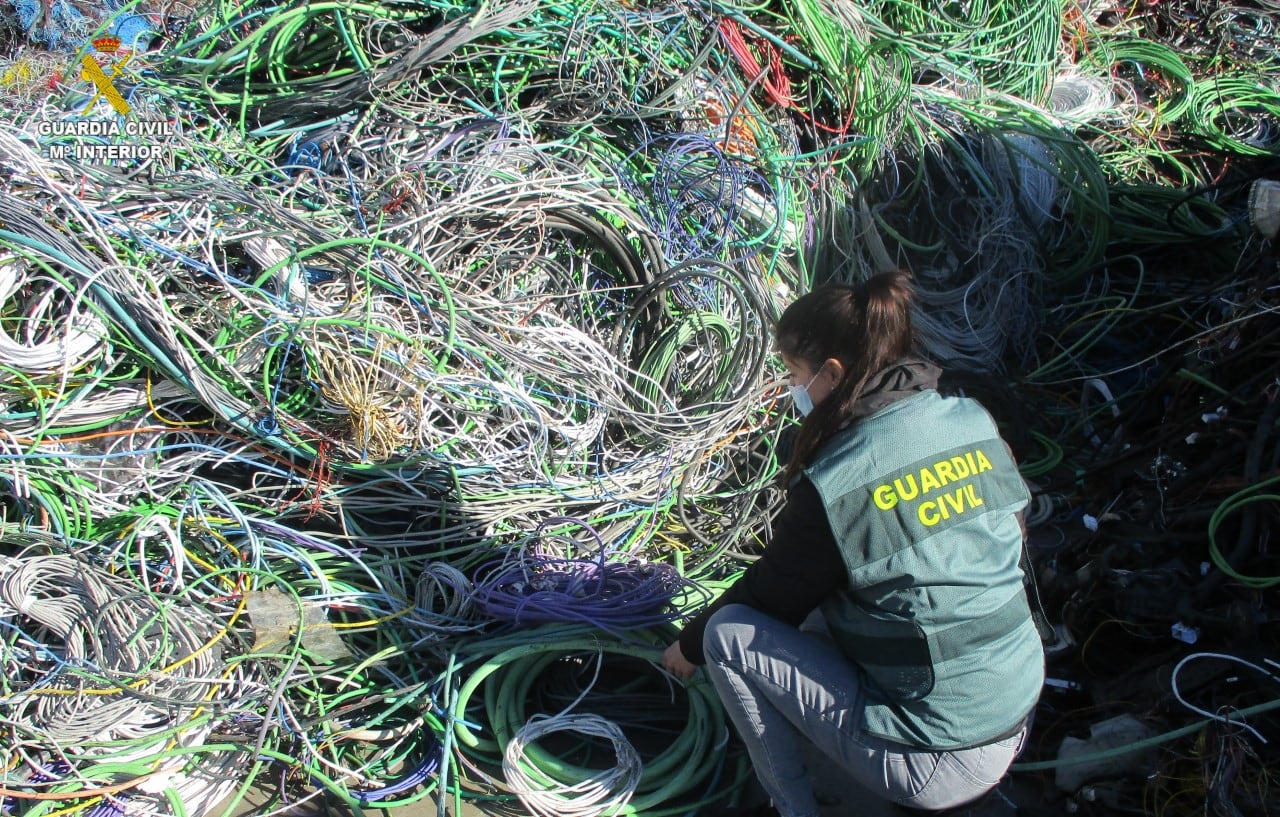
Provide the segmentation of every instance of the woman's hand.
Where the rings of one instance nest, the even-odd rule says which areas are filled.
[[[678,640],[669,645],[663,653],[662,662],[664,668],[673,675],[684,680],[691,678],[696,670],[696,666],[687,660],[682,652]]]

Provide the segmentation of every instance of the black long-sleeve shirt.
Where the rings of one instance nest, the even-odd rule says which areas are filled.
[[[847,586],[848,576],[819,494],[813,484],[803,476],[789,490],[785,504],[775,521],[772,537],[763,554],[715,601],[684,626],[679,638],[680,648],[686,659],[695,664],[704,664],[703,637],[708,619],[719,608],[732,603],[745,604],[793,626],[798,626],[828,595]]]

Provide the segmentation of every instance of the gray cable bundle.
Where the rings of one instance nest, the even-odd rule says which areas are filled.
[[[7,720],[23,725],[18,734],[39,735],[42,740],[68,744],[133,740],[170,731],[210,696],[211,684],[223,685],[223,663],[216,639],[223,627],[208,613],[183,600],[159,595],[80,559],[65,555],[36,555],[18,558],[0,556],[0,618],[19,633],[12,648],[0,653],[11,690]]]

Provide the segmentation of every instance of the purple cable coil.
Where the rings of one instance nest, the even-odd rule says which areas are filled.
[[[547,556],[523,547],[476,571],[473,594],[478,609],[491,618],[523,625],[553,622],[584,622],[609,631],[640,629],[671,622],[681,617],[681,611],[672,604],[675,596],[692,591],[707,594],[698,584],[682,576],[672,565],[635,560],[612,560],[595,531],[583,521],[558,516],[542,524],[539,533],[550,523],[573,522],[586,528],[598,542],[598,558],[568,558]]]

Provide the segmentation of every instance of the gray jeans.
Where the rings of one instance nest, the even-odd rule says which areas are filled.
[[[995,786],[1022,748],[1027,728],[1012,736],[980,747],[951,751],[929,751],[885,740],[861,731],[862,691],[859,671],[826,636],[792,627],[744,605],[729,605],[714,613],[703,636],[708,672],[729,717],[746,746],[761,785],[783,817],[817,817],[820,810],[804,768],[801,740],[808,740],[868,790],[898,804],[917,809],[941,809],[969,802]]]

